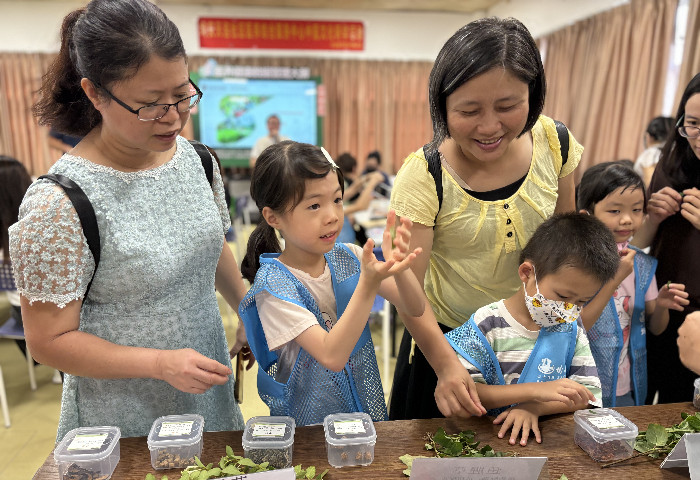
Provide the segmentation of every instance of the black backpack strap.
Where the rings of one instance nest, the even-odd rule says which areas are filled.
[[[562,160],[562,167],[566,163],[568,159],[569,143],[569,136],[567,127],[560,121],[554,120],[555,125],[559,141]]]
[[[47,179],[59,185],[64,191],[73,205],[78,215],[89,248],[93,256],[95,267],[91,280],[87,287],[84,298],[86,298],[98,267],[100,260],[100,254],[101,246],[99,229],[94,209],[88,198],[80,187],[73,181],[67,177],[59,174],[47,174],[39,177],[39,179]]]
[[[195,149],[199,156],[206,175],[208,181],[211,186],[213,183],[213,163],[212,156],[208,148],[203,144],[197,141],[193,140],[188,140]]]
[[[424,154],[428,165],[428,170],[433,178],[435,183],[436,190],[438,201],[438,211],[435,217],[435,221],[437,221],[437,217],[441,208],[443,197],[442,170],[440,155],[440,153],[437,149],[431,148],[430,144],[428,144],[423,147]]]

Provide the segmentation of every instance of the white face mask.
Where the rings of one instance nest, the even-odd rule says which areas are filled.
[[[572,323],[578,321],[582,308],[571,303],[546,299],[540,292],[538,287],[536,275],[535,278],[537,293],[533,296],[529,296],[523,283],[526,306],[534,322],[541,327],[545,328],[567,323]]]

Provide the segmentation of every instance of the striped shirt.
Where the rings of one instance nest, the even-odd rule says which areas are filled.
[[[509,313],[502,300],[478,309],[474,315],[475,323],[491,346],[498,360],[506,384],[514,383],[520,376],[538,338],[539,331],[530,331],[523,326]],[[588,339],[584,328],[579,318],[576,344],[570,372],[569,378],[585,386],[596,397],[596,402],[590,402],[595,406],[602,406],[601,395],[601,384],[599,379],[595,362],[591,352]],[[481,372],[459,354],[460,361],[468,370],[475,382],[486,383]]]

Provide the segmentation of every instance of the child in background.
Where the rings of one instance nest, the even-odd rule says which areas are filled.
[[[411,221],[404,219],[398,222],[394,213],[389,213],[382,243],[385,262],[378,261],[373,253],[373,240],[368,240],[364,247],[335,242],[343,224],[343,177],[337,166],[325,150],[309,144],[286,141],[266,148],[257,161],[251,180],[251,195],[261,211],[262,220],[250,237],[241,272],[253,284],[240,306],[239,313],[244,322],[250,345],[259,364],[258,385],[260,396],[270,408],[270,415],[291,415],[299,426],[320,423],[327,414],[360,411],[368,413],[375,421],[387,420],[387,412],[374,349],[367,322],[375,297],[379,293],[408,315],[421,316],[425,308],[425,299],[420,284],[410,268],[420,249],[409,252]],[[283,236],[285,246],[281,251],[276,232]]]
[[[585,331],[578,320],[582,308],[616,272],[619,260],[612,236],[602,223],[592,217],[575,213],[554,215],[538,227],[520,254],[518,273],[522,286],[513,296],[478,309],[466,323],[445,335],[474,380],[481,403],[496,417],[493,424],[503,424],[498,435],[502,439],[512,426],[509,443],[514,445],[521,433],[520,445],[526,446],[531,430],[537,442],[542,443],[537,420],[540,416],[573,411],[587,407],[589,403],[600,407],[601,388]]]
[[[621,259],[619,268],[613,279],[605,285],[582,313],[582,320],[588,334],[603,390],[603,406],[610,407],[644,405],[647,393],[646,320],[652,334],[659,335],[667,328],[669,320],[669,308],[681,311],[688,302],[684,284],[668,282],[659,289],[654,276],[657,264],[656,259],[629,245],[629,241],[642,224],[646,210],[645,186],[641,177],[629,166],[619,162],[607,162],[593,166],[585,172],[579,185],[577,205],[581,212],[591,214],[603,222],[611,231],[616,241]]]

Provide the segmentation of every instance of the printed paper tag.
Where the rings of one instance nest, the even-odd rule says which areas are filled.
[[[189,435],[191,432],[193,427],[194,421],[187,421],[185,422],[163,422],[158,436],[160,437],[181,436]]]
[[[108,436],[105,432],[104,434],[96,434],[92,435],[88,434],[80,435],[76,435],[67,448],[67,450],[97,450],[101,448]]]
[[[622,423],[612,415],[604,415],[600,416],[591,416],[587,417],[588,421],[592,424],[599,429],[607,429],[625,427]]]
[[[366,433],[362,420],[345,420],[341,421],[337,420],[338,421],[334,421],[334,426],[336,434],[341,435],[351,434]]]
[[[548,469],[546,465],[547,457],[495,457],[483,458],[463,457],[461,458],[417,458],[413,460],[411,471],[411,479],[420,480],[451,480],[455,479],[462,480],[537,480],[541,478],[549,478]]]
[[[253,423],[252,436],[255,437],[283,437],[285,433],[286,428],[286,424],[282,423]]]

